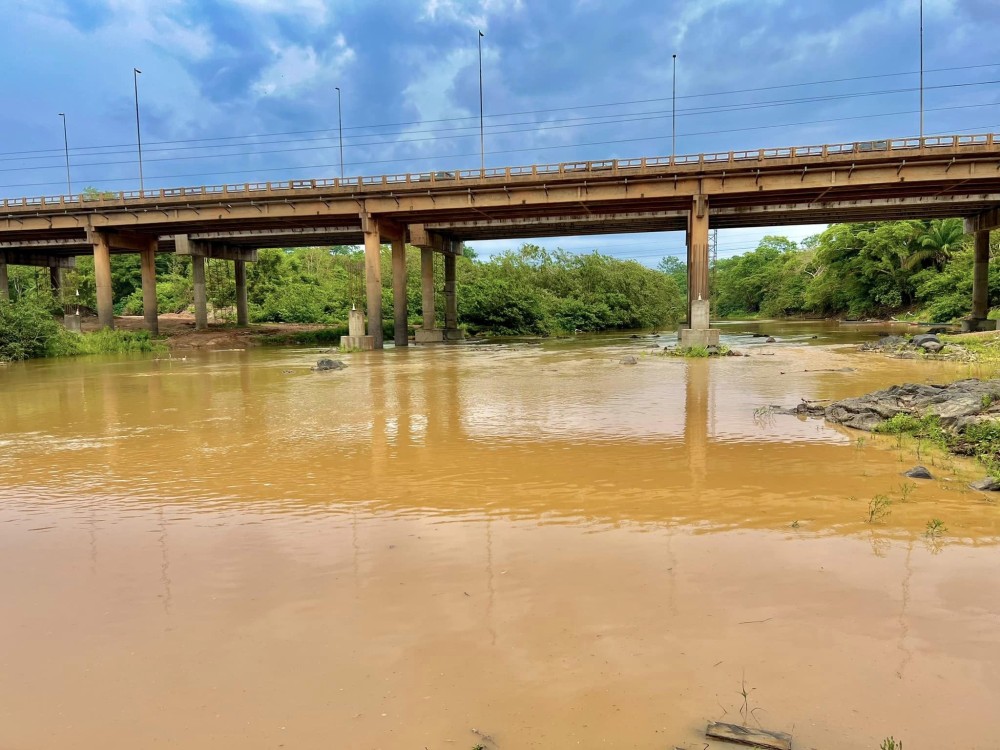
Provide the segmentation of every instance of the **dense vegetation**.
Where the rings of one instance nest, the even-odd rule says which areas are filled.
[[[965,235],[961,219],[938,220],[840,224],[804,241],[801,247],[783,237],[766,237],[753,252],[719,261],[714,271],[713,292],[716,312],[720,317],[839,316],[852,318],[908,315],[940,323],[969,314],[971,306],[973,253],[970,236]],[[1000,303],[1000,268],[994,261],[990,270],[990,304]],[[990,254],[1000,252],[1000,235],[995,235]]]
[[[973,248],[960,219],[837,224],[798,245],[784,237],[766,236],[754,251],[717,261],[711,280],[714,314],[720,317],[834,316],[859,317],[908,315],[939,323],[970,313]],[[459,320],[469,331],[508,335],[544,335],[568,332],[662,327],[682,319],[685,305],[686,267],[674,257],[665,257],[656,270],[596,252],[582,255],[528,245],[480,261],[471,249],[458,259]],[[289,250],[264,250],[248,268],[248,295],[252,322],[324,323],[337,329],[345,325],[349,308],[365,304],[363,251],[353,247],[318,247]],[[88,346],[62,334],[54,318],[64,304],[95,308],[93,259],[81,256],[76,268],[66,273],[62,299],[55,299],[49,289],[48,270],[10,266],[11,302],[0,305],[0,360],[78,351]],[[189,257],[161,255],[157,257],[157,288],[160,313],[187,311],[194,300]],[[112,281],[117,314],[142,314],[140,264],[136,254],[112,257]],[[234,319],[235,289],[232,263],[209,259],[206,269],[208,295],[214,319],[225,322]],[[407,253],[410,323],[419,324],[421,302],[419,252],[411,247]],[[384,319],[392,320],[391,261],[388,249],[382,250]],[[111,337],[99,346],[120,350],[153,346],[150,340]],[[991,264],[989,301],[1000,304],[1000,264]],[[435,289],[443,290],[443,264],[437,255]],[[437,299],[438,316],[443,316],[444,299]]]

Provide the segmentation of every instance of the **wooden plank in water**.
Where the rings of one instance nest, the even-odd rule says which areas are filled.
[[[708,725],[706,732],[707,737],[770,750],[791,750],[792,735],[760,729],[756,729],[718,722],[714,722]]]

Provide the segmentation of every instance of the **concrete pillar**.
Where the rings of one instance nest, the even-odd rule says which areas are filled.
[[[687,325],[679,330],[679,343],[681,347],[719,345],[719,331],[710,329],[709,272],[709,214],[708,195],[694,195],[692,203],[692,207],[688,217],[687,238],[687,259],[688,289]]]
[[[367,229],[364,234],[365,246],[365,271],[367,302],[368,335],[372,337],[374,349],[383,349],[382,314],[381,257],[381,241],[377,223],[369,218]]]
[[[434,330],[436,321],[434,286],[433,249],[427,248],[421,248],[421,280],[422,302],[422,329],[427,330]]]
[[[234,270],[236,293],[237,325],[241,327],[249,326],[246,267],[246,262],[241,260],[234,260]]]
[[[444,258],[445,276],[444,286],[445,306],[445,338],[457,338],[458,328],[456,277],[457,257],[452,254],[446,254]]]
[[[394,342],[397,347],[404,347],[408,345],[407,279],[405,242],[401,239],[392,241],[392,272],[394,316]]]
[[[148,330],[154,335],[158,335],[158,305],[156,287],[155,255],[157,248],[157,240],[153,239],[147,249],[140,251],[143,308],[145,324]]]
[[[205,271],[205,257],[201,255],[191,255],[194,292],[195,316],[195,330],[205,330],[208,326],[207,303],[207,295]]]
[[[50,287],[54,297],[61,300],[62,284],[61,269],[57,266],[49,266],[50,278]]]
[[[97,230],[93,235],[95,280],[99,325],[104,328],[114,329],[113,293],[110,260],[110,248],[107,236]]]
[[[974,236],[974,259],[973,282],[972,319],[985,320],[989,312],[988,287],[989,259],[989,241],[990,235],[989,231],[977,231]]]
[[[9,285],[7,263],[5,254],[0,253],[0,298],[9,299]]]

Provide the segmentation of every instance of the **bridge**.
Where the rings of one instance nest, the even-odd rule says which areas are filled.
[[[362,177],[246,183],[111,193],[6,199],[0,203],[0,295],[8,295],[7,263],[50,267],[54,285],[59,283],[60,269],[72,266],[79,255],[94,257],[99,323],[114,327],[110,254],[137,253],[141,256],[144,313],[149,329],[158,330],[154,254],[170,252],[192,256],[197,328],[208,326],[204,258],[221,258],[235,262],[238,325],[248,324],[245,263],[255,261],[258,248],[343,244],[364,246],[368,345],[382,348],[381,245],[391,243],[395,344],[407,346],[406,243],[421,248],[422,324],[415,334],[418,343],[458,337],[455,263],[463,242],[474,240],[686,230],[689,313],[680,338],[685,345],[716,342],[719,334],[709,327],[709,228],[724,228],[961,216],[976,239],[971,329],[987,328],[989,231],[1000,227],[1000,133],[874,140],[835,144],[465,170],[454,170]],[[436,328],[433,277],[434,253],[445,257],[445,328]]]

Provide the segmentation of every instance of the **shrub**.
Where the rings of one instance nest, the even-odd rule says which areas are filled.
[[[61,327],[49,311],[50,299],[40,295],[23,296],[17,303],[0,298],[0,361],[14,361],[43,356],[50,342],[60,334]]]

